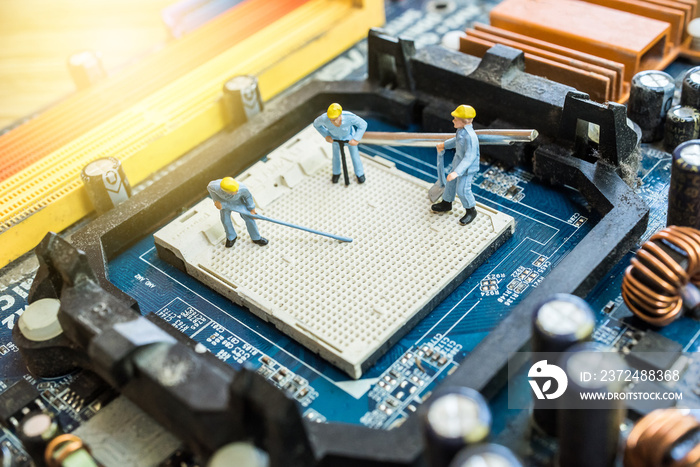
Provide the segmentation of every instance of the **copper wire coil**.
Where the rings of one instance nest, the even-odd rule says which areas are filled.
[[[648,241],[644,243],[625,272],[622,285],[622,295],[626,304],[634,314],[643,320],[657,326],[666,326],[680,316],[683,308],[681,289],[690,282],[700,286],[700,231],[687,227],[671,226],[656,233]],[[684,252],[687,259],[687,266],[684,268],[660,246],[662,239]]]
[[[64,434],[56,437],[50,441],[46,448],[44,455],[45,464],[49,467],[60,467],[68,456],[82,449],[87,449],[81,438],[71,434]]]
[[[687,434],[700,430],[700,423],[693,416],[685,414],[681,411],[676,409],[660,409],[652,412],[637,422],[627,439],[624,457],[624,467],[657,467],[661,466],[672,467],[697,467],[700,463],[700,444],[695,445],[680,459],[671,459],[669,453]]]

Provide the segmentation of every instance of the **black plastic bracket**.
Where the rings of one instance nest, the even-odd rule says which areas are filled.
[[[384,33],[379,29],[374,28],[369,31],[368,40],[368,80],[378,84],[383,87],[397,88],[410,91],[414,90],[414,83],[411,68],[411,59],[415,53],[414,41],[400,38],[395,38]]]

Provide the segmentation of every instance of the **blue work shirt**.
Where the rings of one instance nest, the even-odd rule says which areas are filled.
[[[360,141],[364,134],[367,128],[367,121],[350,112],[342,111],[342,122],[340,126],[336,127],[325,113],[315,119],[313,125],[324,138],[330,135],[333,139],[346,141],[355,140]]]
[[[478,138],[471,124],[457,130],[455,137],[445,141],[444,146],[447,149],[455,149],[455,155],[452,164],[452,171],[457,173],[458,176],[463,176],[467,173],[477,173],[479,169],[480,154]]]
[[[235,193],[231,193],[226,191],[221,188],[221,179],[218,179],[209,183],[207,188],[213,200],[221,203],[223,209],[232,210],[243,207],[249,211],[256,208],[252,195],[245,185],[239,183],[239,190]]]

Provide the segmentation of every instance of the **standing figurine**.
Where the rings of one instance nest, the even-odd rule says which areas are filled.
[[[462,226],[470,223],[476,218],[477,212],[475,207],[476,203],[471,190],[472,180],[475,174],[479,172],[479,165],[480,155],[478,138],[472,126],[476,113],[474,108],[468,105],[461,105],[451,113],[453,117],[453,125],[457,129],[456,136],[442,143],[437,144],[438,152],[446,149],[456,149],[452,164],[452,172],[448,174],[442,202],[431,205],[432,212],[450,212],[456,194],[458,195],[467,213],[459,221]]]
[[[327,112],[316,118],[313,124],[316,129],[327,141],[333,145],[332,172],[332,183],[338,183],[341,172],[341,152],[346,142],[349,147],[350,155],[358,183],[364,183],[366,179],[357,146],[367,128],[367,122],[353,113],[343,110],[339,104],[333,103],[328,108]],[[345,163],[344,152],[343,155],[343,167],[345,174],[345,185],[349,184]]]
[[[252,195],[245,185],[238,183],[233,177],[224,177],[223,179],[215,180],[209,183],[207,188],[216,207],[220,212],[221,219],[227,238],[225,247],[229,248],[233,246],[237,238],[237,234],[231,220],[231,215],[232,211],[239,212],[240,208],[244,208],[252,214],[256,214],[254,201]],[[260,246],[264,246],[268,244],[268,240],[261,237],[254,219],[246,215],[241,213],[252,241]]]

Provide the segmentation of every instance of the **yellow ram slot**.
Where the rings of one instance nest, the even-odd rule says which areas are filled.
[[[77,176],[81,168],[98,157],[114,156],[122,160],[127,169],[130,157],[148,146],[152,141],[166,136],[180,126],[208,109],[220,99],[222,83],[233,74],[258,74],[277,58],[293,52],[294,48],[286,39],[297,30],[300,23],[305,25],[302,41],[316,37],[317,33],[342,20],[347,12],[347,4],[320,0],[302,7],[278,22],[273,40],[265,36],[254,36],[169,85],[133,107],[125,111],[34,164],[5,182],[0,196],[21,206],[31,204],[34,211],[46,205],[40,201],[54,190],[64,187],[66,183],[79,183]],[[135,168],[137,172],[126,172],[133,183],[137,183],[162,165],[153,166],[150,157],[144,165],[140,159]],[[17,209],[0,215],[0,225],[5,228],[7,222],[17,223]],[[211,126],[212,134],[219,130],[224,124],[222,119],[219,123]],[[193,146],[202,141],[196,139]]]
[[[38,244],[48,230],[61,231],[91,212],[92,208],[79,177],[82,167],[95,158],[112,156],[122,160],[125,171],[132,184],[136,184],[221,130],[226,124],[220,107],[221,89],[224,82],[235,74],[252,74],[258,76],[263,98],[269,99],[364,37],[368,29],[384,22],[384,8],[382,0],[365,0],[361,3],[337,0],[314,0],[298,8],[281,19],[101,125],[0,184],[0,245],[0,268]]]

